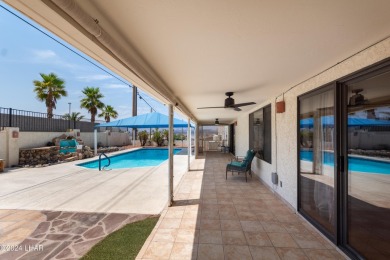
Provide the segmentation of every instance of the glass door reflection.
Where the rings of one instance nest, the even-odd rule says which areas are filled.
[[[300,212],[312,219],[316,223],[320,225],[332,238],[335,234],[335,214],[336,210],[335,199],[334,178],[335,174],[334,159],[335,146],[334,133],[334,102],[335,92],[333,87],[321,91],[316,94],[302,97],[299,101],[300,116],[299,147],[299,164],[300,168],[299,177],[299,208]]]
[[[347,120],[347,144],[348,160],[347,171],[348,176],[347,217],[347,244],[364,257],[370,259],[390,259],[390,73],[383,73],[360,81],[346,84],[348,93]]]

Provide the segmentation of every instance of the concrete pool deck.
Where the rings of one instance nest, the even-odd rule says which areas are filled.
[[[158,166],[104,171],[88,169],[75,165],[88,160],[83,160],[40,168],[28,168],[10,169],[5,173],[0,174],[0,209],[14,209],[84,212],[123,213],[158,214],[164,209],[168,200],[168,160]],[[174,186],[176,187],[187,170],[187,155],[174,155]]]
[[[87,160],[66,163],[40,168],[30,168],[10,169],[5,173],[0,175],[0,259],[78,259],[109,234],[127,224],[160,214],[166,206],[168,199],[168,160],[158,166],[105,171],[93,170],[77,166],[80,162],[96,160],[95,157]],[[182,177],[187,171],[187,154],[183,152],[174,156],[174,187],[178,186]],[[126,150],[109,154],[110,156],[130,151]]]

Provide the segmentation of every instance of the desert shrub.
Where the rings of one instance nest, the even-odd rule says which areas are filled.
[[[145,146],[145,145],[148,140],[148,136],[149,138],[148,132],[145,130],[138,132],[138,136],[141,144],[141,146]]]

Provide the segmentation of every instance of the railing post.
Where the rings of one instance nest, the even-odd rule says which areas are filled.
[[[12,127],[12,108],[9,108],[9,123],[8,127]]]

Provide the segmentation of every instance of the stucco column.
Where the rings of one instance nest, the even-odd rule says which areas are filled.
[[[173,177],[174,179],[173,170],[174,170],[173,163],[174,163],[173,158],[173,148],[174,150],[173,141],[174,143],[173,132],[174,128],[173,127],[173,105],[169,103],[168,107],[169,113],[168,111],[169,117],[169,140],[168,144],[169,150],[169,161],[168,188],[168,206],[172,206],[173,200]]]
[[[199,138],[199,127],[197,123],[195,126],[195,140],[194,138],[195,146],[195,158],[198,158]]]
[[[188,118],[187,135],[187,147],[188,161],[188,165],[187,169],[189,172],[190,168],[191,154],[192,149],[191,144],[191,129],[190,118]]]

